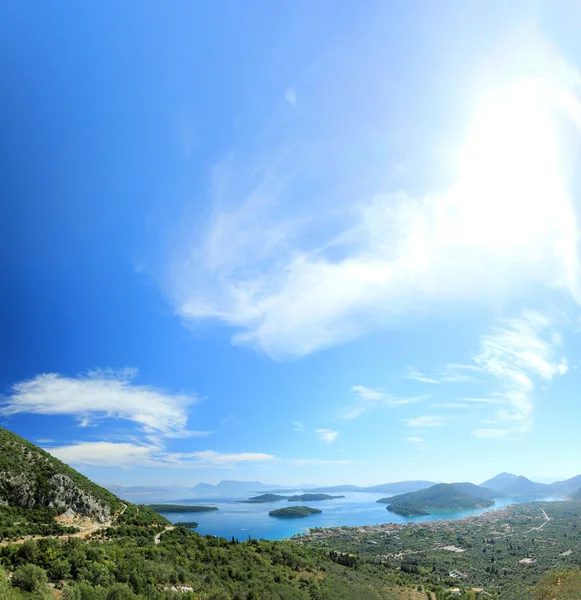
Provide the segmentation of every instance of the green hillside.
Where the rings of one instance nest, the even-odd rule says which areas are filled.
[[[580,487],[570,494],[570,496],[571,500],[576,501],[581,501],[581,487]]]
[[[405,516],[428,515],[430,510],[457,510],[479,508],[492,506],[494,501],[466,494],[451,484],[438,484],[429,488],[378,500],[381,503],[389,503],[387,510]]]
[[[54,509],[58,514],[67,511],[105,522],[122,509],[123,505],[115,495],[94,483],[73,469],[38,447],[4,428],[0,428],[0,506],[9,506],[27,509]]]

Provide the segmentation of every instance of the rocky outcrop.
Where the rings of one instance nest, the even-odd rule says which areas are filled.
[[[115,512],[119,511],[122,505],[118,498],[105,489],[98,486],[70,467],[35,445],[0,427],[0,505],[8,505],[31,509],[44,507],[56,509],[60,514],[67,513],[91,518],[103,523],[110,520]]]

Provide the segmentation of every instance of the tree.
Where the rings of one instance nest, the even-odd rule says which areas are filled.
[[[18,568],[14,573],[12,579],[13,585],[25,591],[32,592],[47,585],[47,576],[45,572],[42,568],[32,564],[27,564]]]
[[[0,598],[4,599],[9,600],[13,597],[11,590],[11,586],[7,576],[4,570],[0,566]]]
[[[130,588],[123,584],[118,583],[112,587],[107,595],[106,600],[138,600],[137,596],[132,592]]]

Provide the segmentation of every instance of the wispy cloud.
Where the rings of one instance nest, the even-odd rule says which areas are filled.
[[[317,429],[315,432],[323,442],[330,444],[334,442],[338,436],[339,432],[329,429]]]
[[[486,93],[479,94],[465,138],[457,153],[460,158],[455,180],[444,191],[424,190],[417,194],[398,190],[416,189],[421,172],[413,182],[386,178],[385,155],[375,150],[377,136],[387,138],[402,114],[384,110],[393,98],[390,86],[378,86],[383,65],[361,45],[353,48],[337,72],[334,51],[317,63],[320,76],[300,90],[304,111],[279,111],[266,126],[257,146],[237,148],[213,171],[210,215],[204,226],[188,227],[184,236],[174,236],[173,260],[164,274],[178,314],[189,324],[212,318],[235,329],[233,343],[251,345],[275,357],[301,356],[353,339],[369,331],[394,326],[406,318],[470,306],[487,306],[499,299],[523,300],[532,284],[563,291],[580,302],[578,247],[579,231],[553,121],[556,110],[572,118],[562,121],[579,127],[578,75],[539,38],[530,37],[530,52],[522,52],[522,42],[485,83]],[[345,160],[345,148],[357,148],[363,160]],[[508,73],[534,72],[534,78],[504,77]],[[340,90],[343,102],[330,104],[326,100]],[[348,106],[364,107],[353,112]],[[287,93],[287,103],[296,98]],[[350,85],[355,76],[359,86]]]
[[[144,430],[172,436],[187,435],[186,426],[188,418],[186,408],[198,401],[195,395],[171,394],[150,386],[138,385],[133,381],[137,374],[136,369],[126,369],[121,371],[97,370],[86,375],[75,377],[67,377],[57,374],[44,374],[16,384],[12,388],[10,393],[0,401],[0,415],[6,416],[22,413],[31,413],[45,415],[70,415],[78,417],[80,427],[88,427],[94,419],[107,418],[118,418],[132,421],[140,425]]]
[[[290,464],[297,467],[322,466],[345,466],[350,465],[355,463],[351,460],[336,460],[314,459],[294,459],[289,461]]]
[[[438,384],[439,380],[428,376],[424,374],[418,370],[414,368],[409,367],[406,375],[401,376],[404,377],[402,378],[419,381],[425,383],[434,384]]]
[[[409,443],[419,444],[420,443],[424,443],[425,440],[423,438],[419,437],[415,437],[411,436],[413,437],[408,437],[403,440]]]
[[[305,426],[302,421],[295,421],[291,424],[293,424],[293,430],[296,431],[303,431],[305,430]]]
[[[285,98],[288,103],[292,105],[296,104],[296,94],[294,90],[292,89],[288,89],[285,94]]]
[[[136,467],[181,468],[204,468],[208,467],[223,468],[233,468],[242,463],[268,463],[277,459],[271,454],[250,452],[244,453],[222,453],[208,450],[188,453],[176,453],[168,452],[158,446],[133,443],[116,443],[104,441],[98,442],[79,442],[63,446],[44,448],[50,453],[66,463],[75,466],[91,466],[127,468]]]
[[[439,416],[434,416],[431,415],[427,416],[421,416],[419,417],[402,419],[402,422],[411,427],[418,428],[425,428],[440,427],[445,425],[446,421],[443,417]]]
[[[533,418],[535,381],[548,382],[567,373],[568,367],[561,349],[562,340],[552,321],[546,316],[534,311],[525,311],[521,317],[503,321],[488,335],[482,336],[480,350],[474,360],[480,369],[498,383],[499,388],[490,399],[480,398],[472,401],[489,401],[500,402],[504,405],[495,411],[496,428],[477,429],[474,433],[477,437],[489,437],[520,436],[530,429]]]
[[[454,363],[448,363],[444,369],[433,375],[427,375],[416,369],[409,367],[406,375],[400,376],[403,378],[431,384],[473,382],[477,381],[475,374],[481,371],[476,365],[466,365]]]
[[[373,409],[383,406],[391,408],[414,403],[427,399],[429,396],[425,395],[405,397],[396,397],[379,390],[360,385],[356,385],[351,388],[356,397],[356,403],[347,409],[341,417],[345,419],[353,419],[358,417]]]

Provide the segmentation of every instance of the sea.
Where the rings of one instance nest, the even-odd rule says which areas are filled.
[[[177,524],[181,521],[194,521],[198,523],[197,532],[203,535],[213,535],[230,539],[233,537],[242,541],[249,538],[277,540],[308,532],[310,528],[321,527],[354,526],[374,525],[386,523],[408,523],[428,521],[455,520],[478,515],[491,510],[499,510],[511,504],[538,501],[563,501],[561,496],[514,496],[497,499],[492,507],[483,509],[436,511],[427,516],[405,517],[386,511],[386,504],[376,502],[386,494],[359,492],[346,492],[344,498],[307,503],[309,506],[320,509],[323,513],[301,518],[289,519],[270,517],[269,511],[279,508],[293,505],[286,500],[269,503],[253,504],[243,503],[238,499],[205,500],[199,499],[172,501],[173,504],[216,506],[220,510],[203,513],[161,513],[170,521]]]

